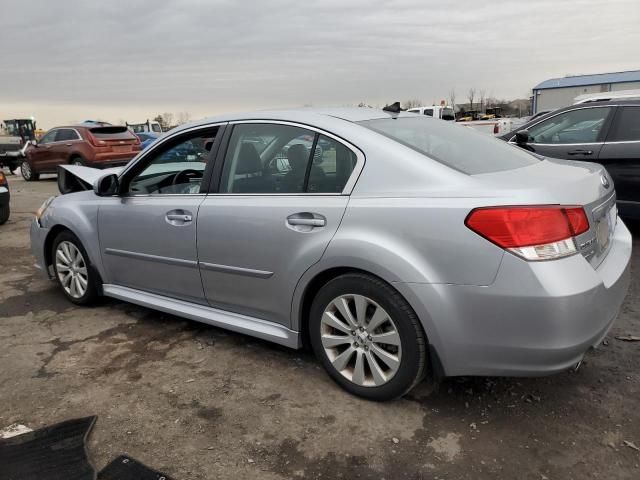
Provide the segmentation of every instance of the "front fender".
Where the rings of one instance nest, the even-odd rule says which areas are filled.
[[[50,231],[42,246],[44,250],[53,240],[52,236],[57,235],[61,227],[68,229],[77,236],[85,249],[91,263],[98,272],[103,280],[107,281],[103,267],[98,234],[98,218],[99,198],[91,191],[84,191],[57,197],[47,209],[41,220],[42,226]],[[49,252],[43,251],[45,259]]]

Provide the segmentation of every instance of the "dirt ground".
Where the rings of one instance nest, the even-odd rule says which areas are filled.
[[[67,302],[56,286],[35,271],[29,249],[29,224],[37,207],[58,189],[53,177],[30,184],[15,176],[9,177],[12,194],[12,217],[0,230],[0,428],[16,422],[36,428],[74,417],[98,414],[88,450],[97,469],[122,452],[180,479],[252,478],[475,479],[515,478],[528,479],[640,478],[640,428],[640,344],[616,339],[618,335],[640,335],[640,241],[634,241],[634,280],[620,316],[600,349],[588,355],[580,370],[540,379],[448,378],[431,396],[423,385],[402,400],[383,404],[371,403],[351,396],[334,385],[309,353],[292,351],[268,343],[110,299],[93,308],[78,308]]]

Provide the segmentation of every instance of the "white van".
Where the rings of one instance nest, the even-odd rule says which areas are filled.
[[[412,108],[407,110],[407,112],[412,113],[416,113],[422,115],[430,116],[436,118],[447,121],[455,121],[455,113],[453,108],[449,106],[433,105],[432,106],[418,107]]]
[[[161,126],[159,122],[155,121],[150,121],[148,120],[144,123],[138,123],[134,124],[126,122],[126,126],[132,131],[137,134],[138,133],[143,133],[148,132],[161,134],[163,131]]]

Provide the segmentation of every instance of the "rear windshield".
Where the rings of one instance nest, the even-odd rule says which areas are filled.
[[[125,126],[107,126],[103,127],[95,127],[89,129],[91,133],[95,138],[100,139],[128,139],[135,138],[134,134]]]
[[[450,121],[451,120],[455,120],[455,114],[453,108],[444,108],[442,111],[442,119]]]
[[[438,121],[422,116],[420,117],[403,117],[362,121],[358,123],[454,169],[470,175],[488,173],[525,167],[540,162],[538,158],[518,147],[512,146],[487,134],[454,123]]]

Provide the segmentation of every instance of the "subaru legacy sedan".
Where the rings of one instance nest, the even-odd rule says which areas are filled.
[[[601,342],[617,316],[628,287],[632,237],[617,212],[613,181],[599,164],[548,160],[481,133],[423,116],[363,108],[357,109],[308,109],[219,116],[170,131],[124,167],[101,171],[81,166],[60,166],[60,196],[49,200],[39,209],[31,227],[32,248],[39,266],[59,283],[64,296],[82,306],[104,295],[296,348],[309,344],[331,377],[349,392],[378,401],[402,396],[424,378],[467,375],[533,376],[563,371],[579,364],[587,351]]]

